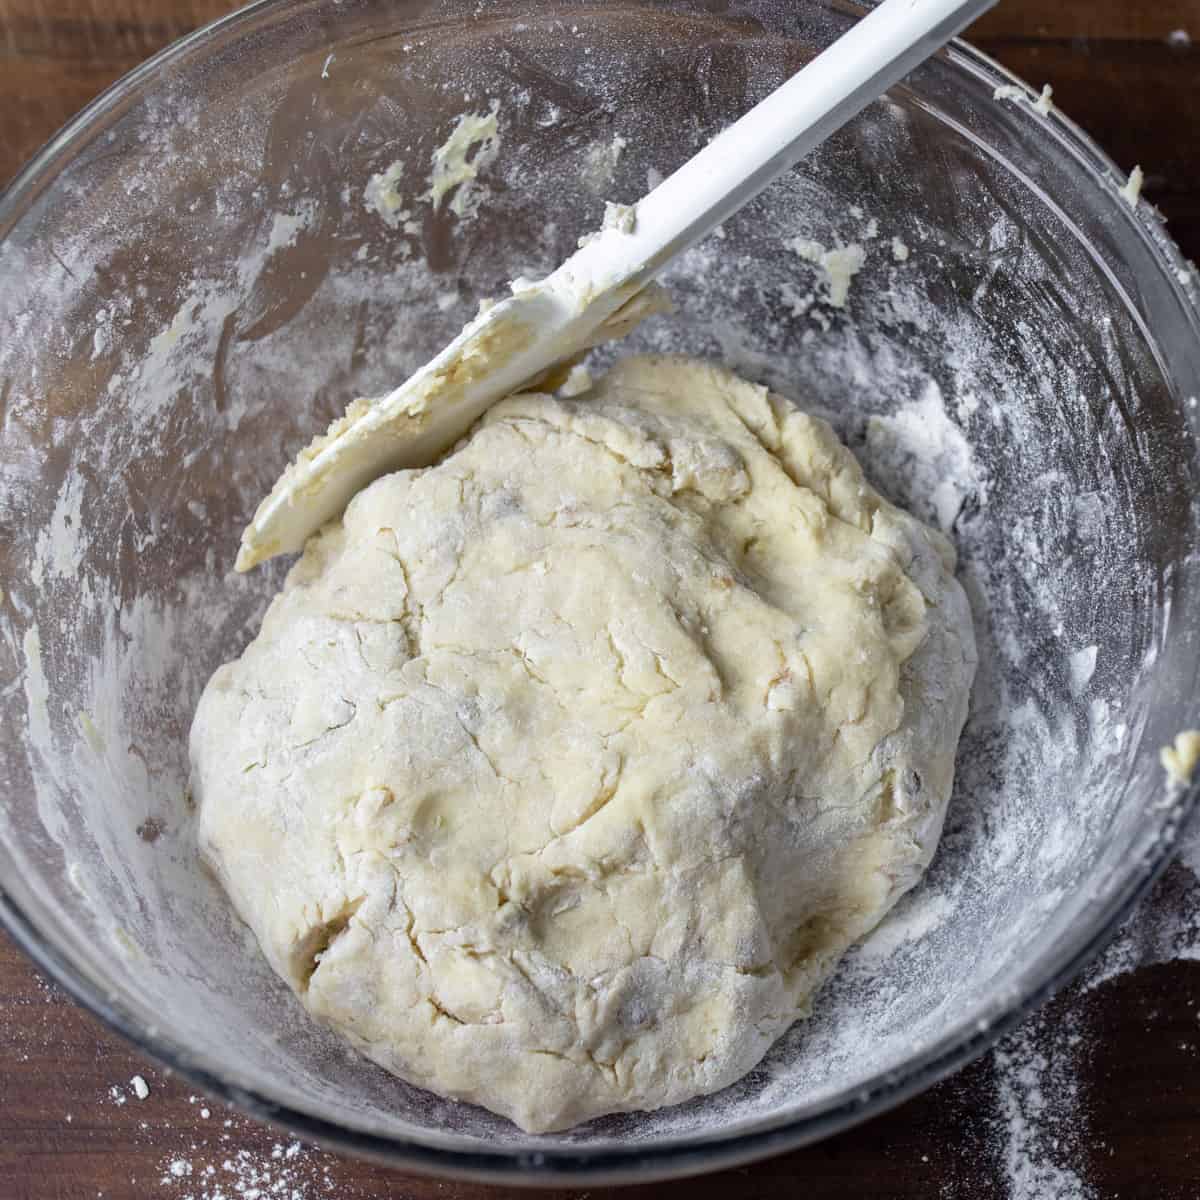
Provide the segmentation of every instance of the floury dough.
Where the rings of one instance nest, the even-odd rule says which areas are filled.
[[[976,658],[969,614],[946,539],[880,498],[827,425],[719,368],[683,359],[628,358],[579,398],[524,394],[498,404],[438,466],[393,473],[361,491],[340,520],[313,536],[244,655],[214,673],[194,719],[191,748],[201,847],[272,963],[312,1012],[389,1070],[444,1095],[480,1103],[531,1131],[557,1130],[608,1112],[658,1108],[725,1087],[749,1070],[798,1016],[839,958],[921,877],[939,837]]]

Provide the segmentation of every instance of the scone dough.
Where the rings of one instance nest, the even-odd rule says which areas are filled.
[[[880,498],[827,424],[719,368],[679,358],[628,358],[581,398],[520,394],[498,405],[439,465],[380,478],[310,542],[244,655],[212,676],[193,722],[191,749],[201,848],[273,965],[313,1013],[390,1071],[444,1095],[481,1104],[531,1131],[557,1130],[608,1112],[657,1108],[725,1087],[749,1070],[799,1015],[845,949],[871,929],[926,868],[939,837],[976,658],[970,619],[947,539]]]

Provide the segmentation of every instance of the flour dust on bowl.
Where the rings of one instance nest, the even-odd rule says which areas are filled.
[[[84,1004],[212,1092],[330,1144],[441,1173],[539,1181],[648,1179],[716,1167],[815,1139],[894,1103],[977,1053],[1096,948],[1169,854],[1192,794],[1166,791],[1157,751],[1196,719],[1196,416],[1200,361],[1194,282],[1152,213],[1118,195],[1123,177],[1061,115],[993,97],[1008,77],[962,46],[927,64],[676,265],[665,278],[678,311],[645,324],[615,353],[668,351],[710,358],[830,419],[886,496],[954,538],[981,658],[943,841],[926,881],[842,965],[813,1008],[741,1082],[709,1098],[535,1137],[477,1108],[440,1100],[373,1067],[307,1018],[197,862],[187,792],[187,729],[206,678],[251,638],[284,568],[233,573],[239,531],[285,461],[357,396],[379,394],[429,358],[486,298],[561,261],[613,201],[630,202],[840,33],[852,17],[816,3],[624,6],[483,4],[466,20],[457,5],[260,4],[187,40],[122,82],[53,142],[0,203],[0,867],[3,919],[22,944]],[[444,152],[465,114],[476,139],[456,167]]]

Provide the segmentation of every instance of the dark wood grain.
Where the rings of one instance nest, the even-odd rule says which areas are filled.
[[[1064,1127],[1056,1157],[1078,1169],[1093,1197],[1191,1200],[1200,1195],[1200,962],[1172,961],[1125,974],[1087,992],[1077,985],[1058,997],[1015,1041],[882,1118],[810,1149],[705,1180],[627,1190],[630,1200],[652,1197],[872,1197],[988,1200],[1014,1195],[1013,1114],[1004,1093],[1005,1063],[1022,1054],[1053,1086],[1057,1056],[1072,1055],[1083,1067],[1067,1081],[1080,1089],[1086,1132]],[[0,1200],[142,1200],[150,1196],[239,1200],[261,1186],[263,1198],[453,1200],[514,1196],[524,1193],[418,1179],[306,1148],[291,1149],[286,1136],[219,1108],[167,1075],[44,982],[10,943],[0,937]],[[1127,168],[1140,161],[1147,173],[1146,197],[1163,209],[1185,253],[1200,259],[1200,49],[1168,36],[1180,28],[1200,36],[1200,0],[1006,0],[972,31],[971,40],[1032,83],[1052,83],[1056,102]],[[102,88],[172,39],[234,7],[223,0],[0,0],[0,183],[8,180],[49,135]],[[1155,911],[1194,903],[1186,872],[1177,867],[1146,903],[1143,920],[1152,923]],[[151,1095],[139,1102],[128,1086],[135,1073],[148,1080]],[[1023,1200],[1056,1200],[1061,1193],[1048,1184]]]

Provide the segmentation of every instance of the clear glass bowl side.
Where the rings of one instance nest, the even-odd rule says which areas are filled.
[[[130,76],[45,151],[0,203],[0,439],[0,780],[0,869],[8,923],[87,1004],[210,1088],[325,1139],[425,1168],[499,1175],[647,1178],[734,1160],[817,1137],[923,1085],[979,1049],[1100,941],[1164,859],[1191,797],[1165,795],[1156,750],[1195,718],[1194,545],[1200,338],[1178,256],[1151,215],[1123,205],[1109,164],[1067,123],[992,99],[997,74],[975,54],[957,48],[922,69],[668,273],[680,313],[638,334],[636,347],[712,355],[831,418],[884,490],[955,536],[984,657],[944,844],[926,885],[845,966],[818,1006],[741,1085],[674,1110],[602,1121],[555,1138],[530,1138],[483,1112],[439,1100],[364,1064],[304,1017],[197,865],[189,837],[185,741],[195,700],[210,671],[246,643],[283,572],[278,564],[244,579],[230,572],[238,531],[283,462],[355,396],[376,394],[422,361],[510,278],[549,269],[600,217],[605,199],[631,200],[838,33],[851,12],[817,4],[480,6],[365,3],[260,5],[198,35]],[[462,112],[483,110],[499,101],[501,153],[480,179],[478,213],[461,220],[425,197],[431,155]],[[866,258],[843,311],[822,301],[823,279],[788,243],[862,244]],[[405,216],[392,224],[366,201],[370,180],[393,166]]]

